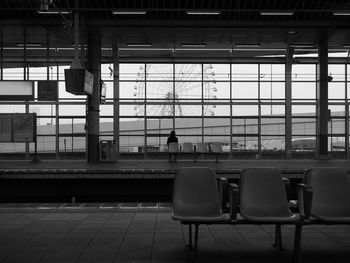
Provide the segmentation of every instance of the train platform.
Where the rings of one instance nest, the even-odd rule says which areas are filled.
[[[319,160],[303,159],[281,160],[221,160],[217,162],[205,159],[196,161],[188,160],[180,160],[176,162],[169,162],[166,160],[119,160],[116,162],[91,164],[83,160],[44,160],[39,163],[33,163],[28,160],[0,160],[0,178],[7,178],[8,175],[12,178],[56,178],[60,177],[79,178],[92,178],[95,174],[99,174],[98,178],[138,177],[137,174],[152,175],[150,178],[168,178],[173,176],[177,170],[183,167],[208,167],[220,174],[233,174],[232,177],[237,177],[241,169],[248,167],[276,167],[289,177],[296,177],[301,178],[305,170],[311,167],[339,167],[350,171],[350,162],[347,160]]]
[[[41,203],[52,202],[81,202],[170,202],[172,193],[173,179],[177,170],[183,167],[208,167],[214,170],[218,177],[225,177],[237,183],[240,176],[241,170],[246,167],[275,167],[281,170],[283,176],[290,179],[292,185],[291,190],[291,197],[295,196],[296,186],[302,179],[306,170],[311,167],[340,167],[350,172],[350,162],[346,160],[267,160],[221,160],[217,162],[211,159],[201,159],[196,162],[192,160],[182,160],[170,163],[166,160],[119,160],[113,163],[107,163],[89,164],[83,160],[44,160],[39,163],[33,163],[28,160],[0,160],[0,202],[37,202]]]

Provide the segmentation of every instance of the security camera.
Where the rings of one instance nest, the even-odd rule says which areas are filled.
[[[330,82],[333,80],[333,77],[329,75],[327,78],[329,83]]]

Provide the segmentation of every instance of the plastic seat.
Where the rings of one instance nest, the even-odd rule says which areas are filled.
[[[201,154],[203,153],[207,153],[209,152],[208,143],[198,143],[197,146],[197,153]]]
[[[285,187],[280,171],[274,168],[249,168],[243,170],[240,179],[240,188],[232,183],[229,190],[230,194],[229,202],[230,204],[230,216],[234,224],[273,224],[276,226],[275,239],[275,244],[273,245],[282,250],[281,225],[286,224],[291,224],[295,225],[295,233],[294,246],[293,261],[298,262],[300,259],[301,235],[302,229],[302,219],[296,214],[291,213],[287,199]],[[237,220],[238,204],[240,209],[240,216]]]
[[[183,152],[186,153],[192,153],[194,152],[193,148],[193,144],[191,143],[183,143]]]
[[[220,205],[219,195],[216,177],[214,171],[208,168],[194,167],[196,168],[184,168],[179,170],[176,175],[174,181],[174,185],[172,205],[172,213],[171,215],[174,220],[179,220],[183,224],[189,224],[189,244],[192,249],[192,224],[195,224],[195,243],[194,250],[197,251],[198,235],[198,226],[201,224],[211,224],[225,221],[226,218],[223,214]]]
[[[183,153],[190,154],[194,154],[194,151],[193,144],[188,142],[187,143],[183,143],[183,150],[182,148]],[[194,158],[195,161],[195,156],[193,156]]]
[[[296,222],[299,218],[290,212],[283,180],[279,170],[272,168],[249,168],[242,171],[240,183],[240,215],[244,218],[251,221],[264,222],[277,222],[281,223],[286,222]]]
[[[326,223],[350,223],[350,185],[347,172],[344,170],[336,168],[313,168],[308,170],[304,178],[304,183],[311,186],[313,190],[313,194],[310,214],[311,212],[312,220],[316,219]]]
[[[213,142],[215,143],[212,143],[212,153],[214,153],[216,157],[216,162],[218,162],[218,155],[222,153],[222,144],[217,142]]]
[[[209,150],[208,143],[197,143],[197,145],[195,155],[195,159],[194,161],[196,162],[198,158],[198,155],[201,154],[205,154],[209,153]]]

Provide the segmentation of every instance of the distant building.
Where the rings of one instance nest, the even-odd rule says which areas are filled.
[[[233,119],[232,134],[232,147],[233,151],[253,151],[257,150],[258,144],[258,118],[242,118],[238,119]],[[299,114],[293,116],[292,132],[293,136],[292,143],[294,151],[310,151],[315,150],[316,135],[316,118],[307,118],[312,114]],[[261,118],[261,151],[280,151],[284,150],[285,144],[285,121],[284,116],[274,115],[273,118]],[[144,150],[144,120],[138,120],[134,121],[120,121],[120,152],[139,152]],[[76,123],[72,124],[60,124],[59,149],[60,152],[84,152],[86,145],[86,131],[83,123]],[[173,123],[172,119],[160,119],[158,120],[147,120],[147,143],[148,151],[166,151],[166,140],[172,128]],[[222,142],[224,151],[230,152],[230,118],[209,118],[205,120],[203,140],[206,142]],[[181,118],[183,119],[176,119],[176,132],[178,136],[180,144],[186,142],[198,143],[202,141],[202,118],[192,119]],[[56,125],[39,125],[37,129],[38,152],[55,152],[56,142]],[[113,122],[100,122],[100,140],[113,140]],[[19,152],[24,152],[24,143],[2,143],[0,152],[4,153]],[[345,148],[345,136],[341,137],[336,137],[329,140],[329,150],[343,151]],[[333,119],[331,128],[334,134],[339,134],[344,133],[344,121],[341,119]],[[344,112],[334,112],[333,116],[344,116]]]

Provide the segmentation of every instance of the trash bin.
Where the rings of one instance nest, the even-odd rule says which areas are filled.
[[[99,156],[100,162],[115,162],[116,160],[116,145],[115,141],[111,141],[104,140],[100,141],[99,152]]]

